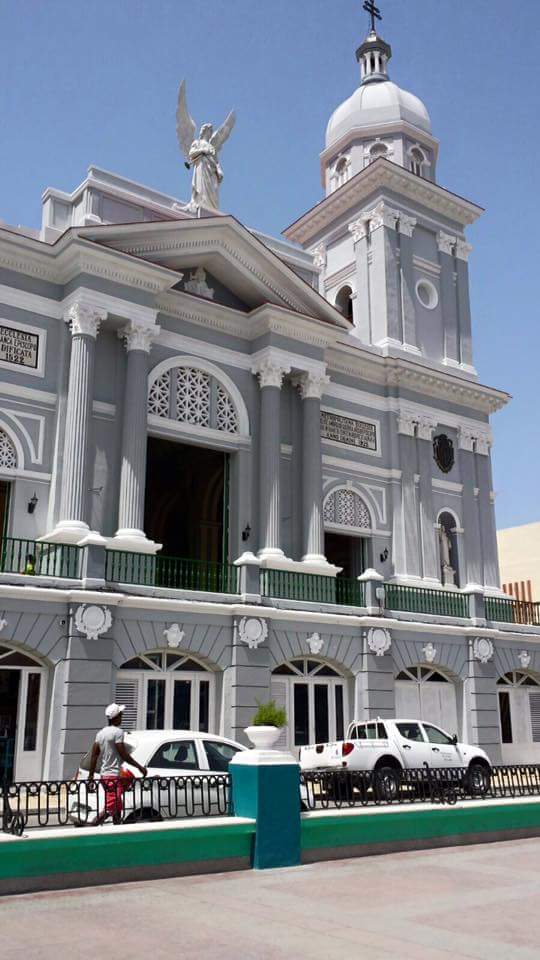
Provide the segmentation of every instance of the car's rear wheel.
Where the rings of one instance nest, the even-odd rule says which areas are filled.
[[[471,761],[467,772],[465,785],[467,792],[474,796],[484,796],[489,792],[491,781],[491,772],[490,767],[486,763],[478,761]]]
[[[396,800],[399,793],[400,769],[383,763],[374,769],[373,782],[374,793],[377,800],[389,802]]]

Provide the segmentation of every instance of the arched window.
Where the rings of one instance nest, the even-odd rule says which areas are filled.
[[[370,512],[365,502],[354,490],[346,489],[338,489],[327,496],[324,502],[323,515],[325,523],[334,526],[350,528],[358,530],[370,530],[372,525]]]
[[[165,371],[154,380],[150,387],[148,401],[148,413],[161,418],[168,418],[180,423],[236,434],[239,430],[239,418],[236,406],[230,394],[220,382],[208,371],[191,366],[183,365]]]
[[[369,156],[369,162],[372,162],[380,157],[388,157],[388,148],[383,142],[378,141],[370,147]]]
[[[409,152],[410,160],[410,168],[413,173],[419,176],[423,175],[424,166],[426,162],[426,158],[422,151],[417,147],[413,147]]]
[[[278,666],[272,671],[271,686],[271,695],[277,704],[285,708],[289,725],[284,729],[278,742],[281,746],[293,749],[308,744],[343,739],[348,711],[346,680],[334,666],[324,661],[308,657],[291,660]]]
[[[333,190],[337,189],[348,181],[350,174],[350,157],[343,156],[338,159],[335,165],[332,178],[333,182]]]
[[[352,321],[353,317],[353,293],[352,288],[348,285],[344,285],[338,292],[336,296],[335,305],[340,312],[348,319]]]
[[[16,469],[18,465],[17,458],[17,453],[14,445],[11,439],[4,430],[0,429],[0,468],[9,470]]]
[[[141,653],[122,664],[118,671],[116,683],[115,701],[126,705],[123,724],[125,729],[188,729],[211,732],[214,721],[215,675],[209,668],[188,654],[170,649]]]

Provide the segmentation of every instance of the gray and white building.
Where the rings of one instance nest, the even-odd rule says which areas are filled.
[[[490,415],[507,403],[507,394],[478,382],[472,353],[466,230],[482,209],[437,184],[437,145],[425,105],[388,79],[389,46],[372,33],[357,52],[362,82],[330,118],[320,164],[325,197],[275,239],[248,229],[230,215],[202,208],[197,216],[180,200],[94,167],[75,191],[45,190],[41,232],[4,226],[0,230],[0,503],[3,534],[0,561],[0,777],[51,778],[72,774],[113,698],[127,704],[126,727],[190,728],[241,738],[259,700],[273,698],[287,708],[289,723],[281,741],[289,747],[340,736],[350,719],[401,714],[424,717],[485,747],[495,761],[540,757],[540,624],[536,607],[503,597],[499,582],[490,454]]]

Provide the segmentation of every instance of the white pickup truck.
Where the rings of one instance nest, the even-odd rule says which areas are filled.
[[[346,740],[300,747],[300,764],[302,771],[346,769],[353,771],[373,771],[378,781],[386,783],[388,789],[401,769],[439,768],[455,768],[466,769],[468,785],[477,794],[485,793],[489,787],[491,767],[487,754],[477,746],[458,742],[456,736],[451,736],[435,725],[424,721],[401,719],[379,719],[363,722],[354,722],[348,726]]]

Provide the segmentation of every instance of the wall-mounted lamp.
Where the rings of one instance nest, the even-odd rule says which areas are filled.
[[[251,528],[249,523],[248,523],[242,532],[242,541],[245,542],[249,539],[251,532]]]
[[[389,556],[389,550],[387,547],[381,552],[380,557],[380,561],[385,563]]]
[[[34,493],[31,499],[29,500],[27,508],[29,514],[33,514],[37,505],[38,501],[38,498],[35,492]]]

